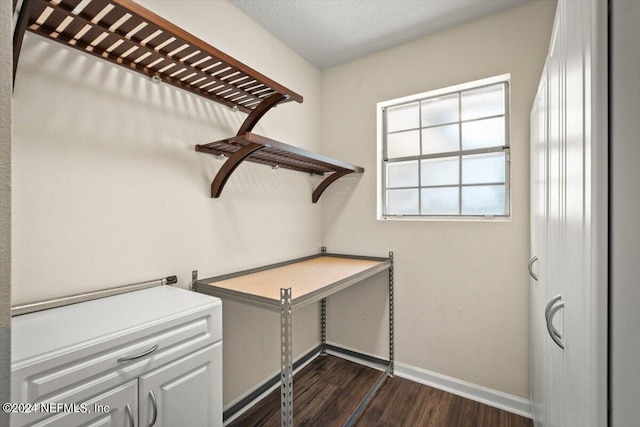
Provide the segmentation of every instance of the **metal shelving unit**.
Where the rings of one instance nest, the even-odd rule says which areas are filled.
[[[328,254],[323,246],[320,254],[253,269],[205,279],[198,279],[197,271],[193,272],[192,286],[194,291],[259,307],[280,313],[281,349],[281,374],[225,413],[225,420],[259,396],[265,389],[279,381],[281,389],[281,414],[282,426],[293,426],[293,386],[292,317],[293,312],[312,303],[320,302],[321,314],[320,323],[321,345],[302,359],[307,360],[330,351],[364,359],[380,365],[383,371],[379,378],[354,411],[344,425],[353,427],[386,378],[393,375],[394,364],[393,301],[393,251],[385,258],[335,254]],[[389,272],[389,360],[380,359],[331,345],[326,343],[326,323],[327,297],[331,295],[385,270]],[[291,283],[289,288],[280,288],[280,283]]]

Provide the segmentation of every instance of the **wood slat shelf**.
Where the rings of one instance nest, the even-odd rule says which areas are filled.
[[[146,75],[150,77],[230,107],[249,113],[268,97],[276,93],[284,95],[279,103],[293,101],[302,102],[304,97],[281,85],[130,0],[24,0],[22,18],[27,30]],[[17,54],[14,59],[14,73],[17,62]],[[17,27],[20,32],[20,22]]]
[[[211,187],[211,196],[217,198],[232,173],[244,160],[319,175],[329,174],[313,192],[312,199],[314,204],[329,185],[346,174],[364,172],[363,168],[339,161],[251,133],[258,121],[273,107],[292,100],[302,104],[303,97],[217,49],[200,39],[130,0],[23,0],[13,39],[13,60],[14,80],[25,30],[29,31],[150,77],[153,81],[165,83],[248,114],[235,137],[197,146],[196,151],[229,157],[213,181]]]
[[[316,203],[321,195],[328,186],[338,178],[350,173],[361,173],[365,170],[361,167],[333,159],[253,133],[248,132],[239,136],[196,146],[197,151],[214,155],[229,157],[214,180],[211,187],[211,197],[218,198],[226,182],[231,174],[242,161],[246,161],[268,165],[275,168],[283,168],[318,175],[332,174],[325,178],[316,189],[312,196],[312,202]]]

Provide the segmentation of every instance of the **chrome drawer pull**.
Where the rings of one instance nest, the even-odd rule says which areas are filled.
[[[565,348],[563,343],[560,341],[561,335],[557,331],[553,325],[553,318],[558,311],[565,306],[563,301],[556,305],[550,310],[549,315],[547,319],[547,329],[552,339],[561,349]]]
[[[126,404],[125,411],[126,414],[129,421],[129,427],[135,427],[134,420],[133,412],[131,408],[130,404]]]
[[[151,421],[149,425],[149,427],[153,427],[155,424],[157,420],[157,403],[155,395],[152,390],[151,392],[150,390],[149,395],[151,401],[153,412],[153,416]]]
[[[137,359],[144,357],[152,353],[157,350],[159,346],[158,345],[154,345],[154,346],[147,350],[137,355],[124,357],[117,359],[118,363],[120,363]]]
[[[534,263],[538,260],[537,256],[533,256],[530,260],[528,264],[528,268],[530,276],[536,281],[538,281],[538,277],[537,275],[533,273],[532,268]]]

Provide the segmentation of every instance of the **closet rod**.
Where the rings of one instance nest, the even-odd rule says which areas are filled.
[[[41,301],[19,305],[12,306],[11,311],[11,317],[68,305],[102,298],[163,285],[169,285],[177,283],[177,276],[168,276],[168,277],[110,288],[102,290],[72,295],[60,298]]]

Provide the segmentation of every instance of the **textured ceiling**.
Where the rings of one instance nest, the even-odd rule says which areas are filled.
[[[449,28],[523,4],[531,0],[229,0],[282,41],[318,68],[323,69],[414,40],[428,34]]]

